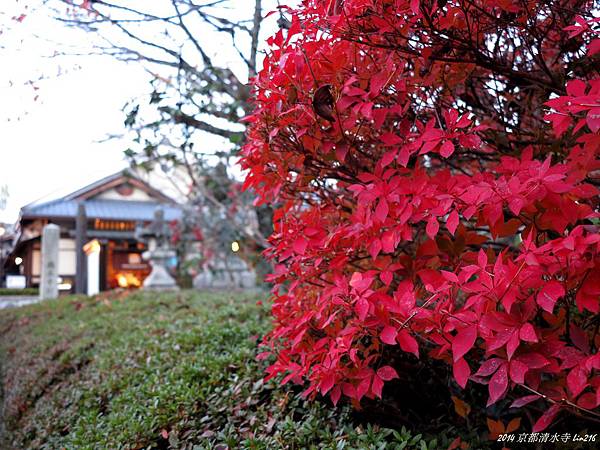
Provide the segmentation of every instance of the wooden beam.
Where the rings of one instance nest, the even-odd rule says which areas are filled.
[[[87,223],[87,218],[84,201],[78,204],[78,210],[76,220],[76,234],[75,238],[76,242],[76,287],[75,292],[78,294],[85,294],[87,290],[87,273],[86,256],[83,248],[86,243]]]

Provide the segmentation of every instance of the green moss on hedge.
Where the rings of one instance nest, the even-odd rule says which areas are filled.
[[[15,289],[5,288],[0,288],[0,296],[35,296],[39,295],[39,290],[36,288]]]
[[[0,311],[0,355],[3,389],[0,448],[73,449],[165,449],[243,448],[262,449],[285,448],[385,448],[429,449],[447,447],[448,439],[424,439],[405,430],[394,431],[373,426],[358,426],[352,423],[349,407],[334,408],[328,403],[304,402],[297,393],[262,380],[264,367],[255,360],[259,336],[268,328],[268,312],[256,304],[256,297],[240,294],[204,294],[186,292],[178,294],[134,294],[128,297],[87,299],[70,297],[14,310]]]

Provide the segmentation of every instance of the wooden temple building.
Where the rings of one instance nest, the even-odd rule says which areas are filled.
[[[28,205],[22,208],[16,228],[12,251],[4,261],[4,272],[25,275],[27,287],[39,287],[41,268],[41,232],[46,223],[54,223],[60,227],[59,259],[59,289],[65,292],[83,292],[87,272],[83,248],[91,243],[100,249],[100,260],[98,277],[100,290],[107,290],[119,287],[139,287],[150,272],[150,265],[141,257],[147,246],[136,238],[136,228],[148,226],[153,220],[157,208],[164,210],[164,217],[167,222],[179,219],[182,213],[181,207],[175,201],[130,172],[119,172],[56,200]]]

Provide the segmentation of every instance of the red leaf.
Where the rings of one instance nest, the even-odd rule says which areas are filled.
[[[384,154],[384,155],[381,160],[381,166],[384,167],[388,166],[395,158],[397,153],[397,151],[389,151]]]
[[[514,197],[509,200],[509,201],[508,205],[511,212],[516,216],[518,216],[520,212],[523,207],[524,203],[523,199],[519,197]]]
[[[387,146],[397,146],[397,145],[402,143],[403,141],[399,136],[393,133],[389,132],[382,135],[380,137],[381,142],[385,144]]]
[[[439,230],[439,224],[436,217],[432,216],[428,220],[426,228],[426,234],[428,235],[430,239],[434,239],[437,234]]]
[[[560,410],[560,404],[553,404],[538,420],[535,424],[532,431],[535,433],[540,432],[547,428],[553,421]]]
[[[396,343],[396,338],[398,333],[396,329],[393,327],[389,326],[385,326],[382,331],[380,337],[382,341],[383,342],[390,345],[395,345]]]
[[[391,380],[395,378],[398,378],[398,375],[395,369],[390,366],[384,366],[379,369],[378,368],[377,374],[382,380],[387,381]]]
[[[454,145],[451,140],[446,140],[440,149],[440,154],[442,157],[447,158],[451,156],[454,152],[455,148],[454,149]]]
[[[387,271],[382,271],[380,274],[380,278],[385,285],[388,286],[390,285],[393,279],[393,273],[389,271],[385,270]]]
[[[372,259],[376,259],[382,248],[381,240],[379,239],[374,239],[369,246],[368,250],[370,255]]]
[[[304,238],[299,238],[294,241],[293,246],[294,251],[298,254],[303,255],[305,254],[308,243],[308,241]]]
[[[467,362],[462,358],[454,362],[453,367],[453,374],[456,381],[459,386],[464,389],[471,373],[470,368]]]
[[[585,353],[590,353],[590,341],[591,341],[585,331],[573,323],[571,323],[569,328],[570,332],[570,336],[571,340],[576,347]]]
[[[378,375],[374,375],[371,388],[374,395],[377,397],[381,398],[382,396],[382,391],[384,383],[384,382]]]
[[[471,134],[467,135],[460,135],[458,138],[459,144],[465,147],[470,148],[478,148],[481,144],[481,139],[475,134]]]
[[[573,397],[577,397],[586,387],[588,385],[587,380],[587,372],[578,365],[571,370],[567,376],[567,386]]]
[[[356,390],[355,386],[349,383],[342,383],[342,393],[350,398],[356,398]]]
[[[565,295],[565,290],[561,283],[555,280],[552,280],[544,284],[544,285],[537,295],[537,302],[546,312],[552,313],[554,308],[555,304],[559,298]]]
[[[413,353],[418,359],[419,355],[419,350],[417,341],[410,334],[407,330],[403,329],[398,333],[397,340],[400,345],[400,348],[404,351],[408,353]]]
[[[375,211],[375,218],[381,222],[386,221],[384,220],[388,217],[389,207],[387,202],[384,198],[379,200],[378,204]]]
[[[521,340],[529,342],[538,342],[537,336],[534,328],[532,324],[528,323],[525,323],[521,328],[519,334]]]
[[[461,329],[453,339],[452,342],[453,359],[455,362],[468,352],[473,346],[476,340],[477,336],[477,325],[471,325]]]
[[[515,400],[510,406],[512,408],[519,408],[528,404],[541,398],[539,395],[531,395],[525,396]]]
[[[596,394],[589,392],[580,396],[577,402],[577,405],[583,408],[590,409],[595,409],[598,404],[596,396]]]
[[[551,363],[542,355],[538,353],[533,352],[533,353],[522,354],[517,357],[517,359],[524,363],[531,369],[538,369],[546,366]]]
[[[414,14],[419,14],[420,4],[420,0],[411,0],[410,4],[411,10]]]
[[[513,356],[516,350],[520,344],[519,334],[516,328],[515,330],[511,333],[507,343],[506,346],[507,355],[509,360],[512,359]]]
[[[552,122],[553,129],[555,136],[559,137],[566,132],[572,122],[571,117],[567,114],[550,113],[550,114],[545,115],[544,119]]]
[[[587,87],[586,83],[582,80],[578,79],[574,79],[566,82],[566,89],[567,93],[571,96],[581,96],[585,95],[585,92]]]
[[[506,392],[508,384],[507,364],[503,364],[494,374],[490,380],[488,387],[490,397],[487,403],[487,407],[493,404],[503,396]]]
[[[369,287],[372,282],[372,278],[368,276],[363,276],[363,274],[359,272],[354,272],[349,283],[349,285],[358,291],[362,292],[369,288]]]
[[[360,400],[368,391],[371,383],[371,381],[370,377],[365,377],[365,378],[361,380],[361,381],[356,388],[356,397],[355,395],[356,400]]]
[[[482,364],[478,370],[475,375],[485,377],[491,375],[496,372],[496,371],[505,361],[499,358],[492,358],[487,360]]]
[[[324,395],[333,387],[335,380],[334,374],[332,373],[328,373],[322,380],[320,384],[320,390],[323,395]]]
[[[487,255],[483,249],[480,249],[478,253],[478,265],[483,269],[485,269],[486,268],[488,263],[488,259]]]
[[[382,250],[386,253],[390,253],[394,251],[395,249],[395,239],[394,232],[390,230],[384,232],[381,238],[382,246]]]
[[[268,357],[272,355],[272,352],[268,351],[264,351],[257,354],[256,359],[260,361],[267,359]]]
[[[597,133],[600,129],[600,107],[596,108],[594,108],[590,109],[586,117],[586,121],[588,126],[593,133]]]
[[[528,370],[528,366],[518,360],[514,360],[509,363],[510,368],[509,372],[511,380],[519,384],[523,384],[525,375]]]
[[[598,53],[600,53],[600,39],[593,39],[587,47],[587,54],[588,56],[592,56]]]
[[[463,441],[462,441],[461,437],[457,437],[457,438],[453,440],[447,450],[455,450],[459,448],[459,447],[462,448],[461,445]]]
[[[453,210],[448,216],[446,223],[446,227],[450,233],[454,236],[456,230],[459,222],[459,216],[456,210]]]
[[[441,270],[441,273],[443,277],[447,280],[452,283],[459,283],[459,280],[457,276],[452,272]]]
[[[361,321],[364,321],[368,313],[369,308],[369,304],[367,300],[361,297],[356,303],[355,308],[356,312],[358,316]]]
[[[335,386],[332,390],[330,394],[331,399],[334,405],[338,405],[337,404],[341,396],[341,390],[340,386]]]
[[[346,144],[338,144],[340,145],[336,145],[336,147],[335,152],[336,156],[340,162],[344,162],[345,159],[349,149],[349,146]]]

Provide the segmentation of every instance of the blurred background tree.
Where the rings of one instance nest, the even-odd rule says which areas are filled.
[[[45,0],[58,20],[71,27],[77,27],[95,35],[95,51],[129,62],[142,64],[152,76],[151,94],[146,98],[133,99],[124,109],[126,127],[131,133],[131,146],[124,152],[133,166],[146,171],[158,170],[165,174],[187,199],[187,216],[181,225],[183,232],[178,235],[184,240],[195,227],[202,229],[211,254],[225,253],[233,241],[241,243],[241,255],[251,262],[258,262],[257,253],[267,247],[266,236],[270,235],[272,218],[270,207],[253,207],[253,196],[240,190],[241,173],[235,165],[239,149],[243,143],[245,127],[240,120],[253,110],[249,100],[252,93],[247,81],[255,75],[261,59],[260,44],[278,26],[286,27],[284,16],[280,14],[266,20],[265,13],[278,7],[274,0],[237,1],[233,0],[159,0],[155,1],[131,0],[97,1]]]

